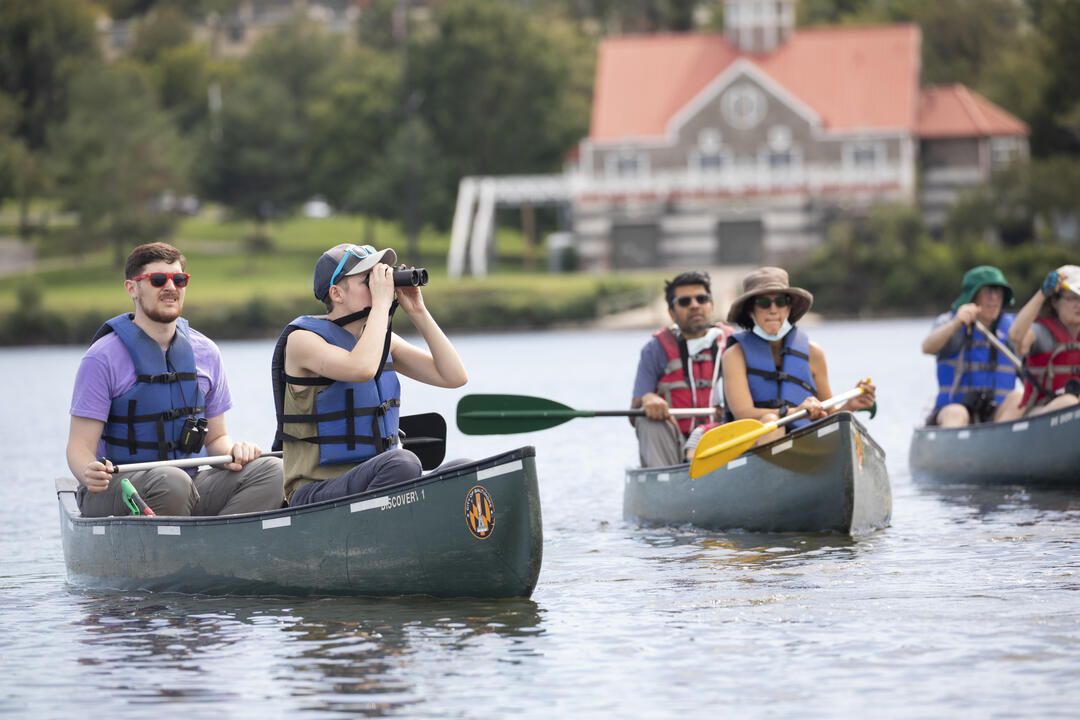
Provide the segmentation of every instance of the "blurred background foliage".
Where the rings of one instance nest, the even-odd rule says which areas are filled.
[[[335,239],[397,244],[405,258],[442,270],[458,182],[463,175],[560,173],[566,156],[588,132],[597,41],[611,34],[717,30],[722,26],[722,0],[368,0],[346,3],[360,12],[345,34],[301,11],[260,35],[244,55],[223,53],[221,39],[236,29],[229,19],[252,0],[36,0],[0,4],[0,234],[23,239],[42,261],[33,276],[0,279],[0,313],[14,313],[7,322],[33,324],[34,313],[56,312],[70,324],[71,257],[83,274],[115,268],[127,250],[139,242],[170,239],[196,258],[214,246],[236,248],[238,265],[263,274],[291,267],[286,283],[309,271],[311,253]],[[1031,162],[1010,168],[956,206],[943,233],[930,237],[913,208],[881,207],[865,217],[837,219],[828,230],[828,240],[806,266],[792,271],[817,292],[821,311],[848,314],[924,312],[948,304],[966,266],[987,260],[1003,267],[1022,293],[1048,266],[1075,255],[1080,238],[1080,45],[1073,37],[1080,24],[1080,2],[1065,0],[799,0],[799,25],[914,22],[923,29],[923,83],[965,82],[1031,126]],[[503,217],[497,269],[519,274],[536,260],[513,226],[518,219]],[[319,220],[313,244],[298,243],[298,209],[315,197],[326,201],[349,227],[339,232]],[[250,324],[272,311],[252,309],[247,280],[221,277],[224,288],[200,287],[200,303],[235,295]],[[299,305],[306,289],[264,295]],[[103,39],[123,29],[123,52],[111,52]],[[198,198],[201,214],[180,205],[183,198]],[[554,229],[555,219],[541,216],[542,231]]]

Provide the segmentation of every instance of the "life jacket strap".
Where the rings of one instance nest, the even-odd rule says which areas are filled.
[[[136,381],[140,383],[155,384],[170,384],[182,381],[193,381],[198,379],[197,373],[183,373],[174,371],[155,375],[136,375]]]

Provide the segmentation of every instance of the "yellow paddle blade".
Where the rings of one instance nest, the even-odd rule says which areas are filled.
[[[705,433],[696,449],[690,465],[690,478],[696,479],[722,467],[751,448],[758,438],[775,430],[778,426],[775,422],[766,424],[754,419],[743,419],[724,424]]]

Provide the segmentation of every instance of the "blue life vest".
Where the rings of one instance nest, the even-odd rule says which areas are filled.
[[[312,316],[300,316],[288,324],[280,336],[274,350],[272,370],[277,421],[274,449],[280,449],[283,439],[319,444],[319,465],[356,464],[371,458],[399,443],[400,383],[387,346],[383,366],[373,379],[365,382],[342,382],[323,377],[296,377],[285,374],[285,349],[288,337],[295,330],[302,329],[316,333],[326,341],[350,352],[357,342],[355,337],[331,320]],[[286,415],[284,411],[285,384],[323,386],[315,396],[315,412],[310,415]],[[300,437],[287,431],[287,425],[296,423],[317,423],[316,436]]]
[[[163,352],[160,345],[135,324],[131,314],[122,314],[107,321],[95,335],[94,342],[111,332],[116,333],[131,357],[135,368],[136,381],[132,388],[112,400],[109,415],[103,434],[107,457],[115,463],[143,462],[206,455],[204,450],[191,454],[178,452],[177,448],[181,429],[188,418],[197,418],[205,411],[204,399],[198,384],[194,355],[188,335],[188,322],[182,318],[177,320],[175,333],[167,352]]]
[[[995,405],[999,405],[1008,393],[1014,389],[1017,377],[1016,367],[991,344],[988,338],[976,328],[965,329],[965,340],[960,350],[948,356],[939,356],[937,363],[938,392],[934,407],[935,411],[951,403],[964,403],[969,393],[992,392]],[[1001,314],[995,327],[990,328],[1002,342],[1008,345],[1008,333],[1015,318],[1014,314]],[[962,367],[959,376],[957,370]]]
[[[751,396],[757,408],[777,409],[782,415],[789,408],[798,406],[808,397],[816,393],[809,360],[809,337],[795,326],[783,338],[781,369],[777,370],[769,342],[748,331],[737,332],[729,339],[728,346],[739,344],[742,348],[747,370],[747,380]],[[810,419],[804,418],[789,423],[788,428],[798,428],[810,423]],[[728,419],[734,419],[727,410]]]

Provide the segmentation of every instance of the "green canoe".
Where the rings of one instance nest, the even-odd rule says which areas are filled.
[[[131,517],[83,518],[76,507],[74,479],[57,479],[61,532],[69,582],[76,586],[100,589],[164,591],[217,594],[351,595],[364,596],[425,595],[463,597],[529,597],[536,584],[542,560],[542,531],[534,448],[525,447],[498,456],[436,472],[399,486],[322,503],[260,513],[215,517]]]
[[[833,531],[855,536],[888,526],[891,516],[891,490],[883,451],[851,413],[841,412],[789,434],[780,440],[758,447],[718,469],[695,480],[689,477],[689,465],[627,470],[624,489],[624,519],[646,525],[691,525],[712,530],[741,530],[772,532],[805,531]]]

